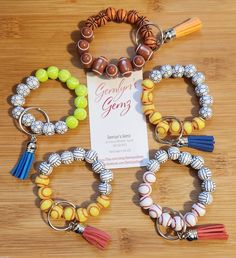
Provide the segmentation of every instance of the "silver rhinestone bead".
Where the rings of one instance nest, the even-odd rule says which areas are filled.
[[[12,113],[13,118],[18,119],[19,119],[19,118],[21,114],[24,110],[24,108],[20,106],[16,106],[18,107],[13,108]]]
[[[35,117],[31,114],[29,113],[27,113],[23,115],[22,120],[22,124],[26,126],[31,126],[31,124],[35,121]]]
[[[155,153],[155,154],[154,158],[161,164],[166,162],[168,159],[168,155],[166,151],[161,149],[159,150]]]
[[[101,171],[100,175],[100,179],[102,182],[106,182],[108,183],[112,181],[113,179],[113,172],[111,170],[105,169]]]
[[[203,95],[199,100],[199,104],[202,106],[212,106],[213,102],[213,97],[209,95]]]
[[[205,84],[199,84],[197,87],[196,85],[195,92],[198,97],[200,97],[208,94],[209,90],[208,86]]]
[[[41,121],[33,121],[31,125],[31,129],[33,133],[37,134],[41,134],[43,133],[43,129],[44,123]]]
[[[71,164],[74,160],[73,153],[70,151],[65,151],[63,152],[62,152],[61,156],[61,160],[63,164]]]
[[[203,84],[203,83],[205,80],[205,76],[204,74],[200,72],[196,72],[192,78],[192,81],[193,85],[198,86],[196,85],[202,84]]]
[[[38,168],[38,172],[39,170],[40,174],[47,175],[47,176],[51,174],[53,170],[53,169],[47,162],[44,162],[40,163],[40,164]]]
[[[50,136],[55,134],[55,127],[53,123],[49,122],[50,123],[44,123],[43,130],[43,134],[47,135],[45,136]]]
[[[92,164],[92,169],[95,173],[99,173],[106,168],[105,167],[105,166],[103,162],[98,160],[96,162],[95,160]]]
[[[193,156],[191,164],[190,164],[192,168],[197,170],[201,169],[204,165],[204,159],[200,156]]]
[[[16,94],[11,97],[11,102],[13,106],[21,106],[25,104],[25,99],[22,95]]]
[[[177,64],[173,66],[172,69],[172,77],[175,78],[179,78],[183,77],[184,71],[184,67],[181,65]]]
[[[212,197],[211,193],[204,191],[205,192],[201,192],[198,197],[199,204],[200,203],[204,205],[208,205],[212,203],[213,201],[213,195]]]
[[[48,163],[53,167],[58,167],[62,163],[60,155],[57,153],[52,153],[48,158]]]
[[[103,182],[98,185],[98,190],[101,194],[105,195],[109,195],[112,191],[112,186],[108,183]]]
[[[177,160],[178,159],[180,155],[180,151],[179,148],[175,147],[170,147],[167,152],[168,153],[168,157],[172,160]]]
[[[79,161],[80,161],[84,160],[86,151],[82,148],[78,147],[79,148],[75,148],[73,151],[74,160]]]
[[[90,150],[86,152],[85,157],[86,162],[91,163],[95,162],[96,161],[98,157],[97,156],[97,152],[93,150]]]
[[[162,79],[162,75],[160,71],[158,70],[152,70],[149,75],[149,78],[155,83],[159,83]]]
[[[213,113],[212,109],[209,107],[203,106],[205,107],[202,107],[199,111],[199,113],[200,117],[201,117],[206,120],[208,120],[212,117]]]
[[[55,123],[55,132],[58,134],[63,134],[67,132],[68,130],[68,128],[65,122],[63,121],[59,121]]]
[[[29,96],[30,90],[27,85],[26,85],[22,83],[21,83],[17,85],[16,90],[17,94],[22,95],[20,96],[26,97],[28,94]]]
[[[149,160],[146,166],[148,171],[150,171],[154,173],[158,171],[160,168],[160,164],[157,160],[153,159],[151,160]]]
[[[172,67],[168,64],[166,64],[160,67],[160,71],[162,75],[163,78],[168,78],[172,76]]]
[[[191,64],[187,65],[184,67],[184,75],[186,78],[190,78],[193,77],[193,76],[196,72],[197,70],[195,66]]]
[[[34,76],[30,76],[26,78],[26,85],[27,85],[29,89],[33,90],[38,88],[40,85],[40,83],[38,79]]]
[[[214,192],[216,188],[216,186],[215,182],[214,182],[211,180],[204,180],[201,185],[201,186],[203,190],[203,191],[210,192]]]
[[[179,157],[178,159],[180,164],[187,166],[192,162],[192,155],[190,153],[186,152],[182,152]]]
[[[198,176],[201,180],[205,180],[213,178],[212,177],[212,173],[210,169],[206,167],[202,167],[198,172]]]

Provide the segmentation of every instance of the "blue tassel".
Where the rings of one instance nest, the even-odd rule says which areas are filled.
[[[34,160],[34,155],[36,148],[36,142],[34,141],[30,141],[27,146],[27,148],[24,152],[16,165],[11,172],[12,175],[19,179],[23,180],[27,179],[31,168]]]
[[[188,146],[188,147],[204,151],[209,152],[213,152],[214,148],[215,141],[213,136],[188,136],[187,139],[186,144],[184,144]]]

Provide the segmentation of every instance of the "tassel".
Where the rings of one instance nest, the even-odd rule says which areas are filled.
[[[172,28],[170,28],[165,31],[164,32],[164,41],[165,43],[175,38],[179,38],[185,36],[201,29],[202,25],[202,23],[200,19],[196,17],[192,18],[190,18],[181,23],[177,25]]]
[[[228,235],[226,231],[225,226],[222,224],[214,224],[210,225],[205,225],[199,226],[195,229],[193,229],[189,230],[186,234],[186,239],[190,241],[195,240],[227,240],[229,236]]]
[[[27,149],[24,152],[20,158],[18,162],[11,172],[12,175],[19,179],[23,180],[27,179],[34,160],[34,154],[36,150],[36,140],[33,136],[31,140],[27,145]]]
[[[76,224],[73,229],[74,232],[83,235],[81,236],[91,244],[102,250],[105,249],[111,239],[110,235],[105,232],[100,230],[93,227],[87,226],[86,227],[80,224]]]

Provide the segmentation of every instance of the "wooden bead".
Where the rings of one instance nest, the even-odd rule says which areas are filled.
[[[152,104],[147,104],[145,105],[144,103],[142,107],[143,111],[143,112],[146,116],[152,114],[154,112],[155,108],[156,107]]]
[[[153,50],[157,48],[158,44],[157,43],[156,37],[152,36],[147,36],[149,37],[145,37],[144,40],[144,44],[148,46]]]
[[[97,22],[95,18],[96,17],[91,16],[93,17],[88,18],[85,24],[87,28],[88,27],[91,28],[93,30],[97,28],[98,28]]]
[[[106,14],[107,13],[102,12],[101,11],[97,17],[96,22],[97,20],[98,27],[99,27],[103,26],[107,24],[108,18]]]
[[[141,99],[142,103],[145,104],[153,104],[153,96],[152,92],[145,90],[142,92]]]
[[[133,70],[132,65],[129,59],[124,57],[122,58],[120,58],[118,62],[118,65],[117,65],[120,72],[122,76],[127,77],[129,77],[132,73]]]
[[[137,70],[141,70],[145,64],[145,59],[140,55],[136,55],[132,60],[132,64],[134,69]]]
[[[108,21],[114,21],[116,18],[116,9],[112,7],[108,7],[106,10],[106,14],[108,18]]]
[[[156,125],[161,121],[162,117],[161,113],[156,111],[156,112],[151,113],[149,116],[149,120],[151,124]]]
[[[174,216],[172,219],[172,221],[171,226],[173,230],[177,231],[181,231],[183,229],[184,225],[184,220],[179,216]]]
[[[156,181],[156,177],[154,173],[149,171],[148,171],[144,173],[143,177],[143,181],[149,184],[155,183]]]
[[[160,217],[162,213],[162,207],[156,204],[153,204],[149,209],[149,216],[154,219],[156,219]]]
[[[41,187],[40,189],[39,187],[38,194],[39,198],[44,199],[50,199],[50,198],[52,194],[52,189],[49,187]]]
[[[154,82],[153,81],[149,79],[146,79],[142,81],[142,86],[144,90],[152,91],[154,88]]]
[[[197,218],[195,214],[191,212],[187,212],[184,216],[184,219],[188,227],[192,227],[196,225],[197,223]]]
[[[77,47],[79,54],[82,54],[88,52],[89,48],[89,44],[87,40],[84,40],[82,39],[78,41],[77,46]]]
[[[171,134],[179,134],[181,130],[181,126],[179,122],[179,121],[173,119],[170,123],[169,126],[170,124],[170,130]]]
[[[46,212],[50,209],[53,204],[53,200],[51,199],[44,199],[46,200],[42,200],[40,203],[40,208],[42,211]]]
[[[118,76],[118,67],[114,64],[109,64],[106,68],[106,75],[110,78],[114,78]]]
[[[46,176],[41,174],[39,175],[35,178],[35,183],[38,187],[42,187],[47,186],[49,185],[50,181],[48,177],[49,176]]]
[[[80,32],[81,34],[81,38],[87,40],[89,42],[91,42],[94,36],[93,31],[91,28],[87,27],[83,27]]]
[[[87,211],[89,215],[95,217],[99,215],[100,211],[100,210],[99,206],[95,203],[91,203],[87,208]]]
[[[204,216],[206,212],[206,208],[203,204],[199,203],[195,203],[194,205],[193,203],[192,209],[192,213],[193,213],[197,216]]]
[[[166,121],[162,121],[157,125],[156,129],[155,129],[160,136],[161,137],[167,136],[165,135],[168,133],[169,127],[169,123]]]
[[[158,220],[158,223],[164,227],[168,227],[170,226],[172,222],[172,218],[170,214],[168,213],[162,213]]]
[[[153,201],[151,197],[149,196],[142,196],[140,199],[140,206],[144,209],[148,209],[153,205]]]
[[[64,208],[63,216],[66,221],[71,221],[75,219],[75,208],[68,206]]]
[[[50,213],[50,217],[54,220],[60,219],[62,217],[63,213],[63,207],[59,205],[57,205],[53,207]]]
[[[91,68],[93,63],[94,59],[90,53],[83,53],[80,58],[81,64],[82,62],[83,67],[88,69]]]
[[[186,135],[190,135],[193,131],[194,127],[193,129],[193,125],[190,121],[186,121],[183,123],[184,131],[185,136]]]
[[[149,23],[150,22],[147,18],[146,16],[141,16],[138,18],[137,25],[139,27],[143,26]]]
[[[108,60],[105,57],[101,56],[97,58],[96,58],[93,63],[92,66],[92,71],[97,75],[102,75],[105,69],[108,64]]]
[[[152,190],[151,186],[149,186],[151,185],[147,183],[143,183],[139,185],[138,190],[139,194],[142,196],[149,196],[151,194]]]
[[[118,9],[116,13],[116,21],[119,22],[126,22],[127,20],[127,11],[123,9]]]
[[[98,196],[96,200],[97,200],[97,202],[101,207],[105,208],[109,207],[110,203],[110,198],[109,197],[104,195],[99,195],[101,196]]]
[[[149,37],[154,36],[154,35],[151,28],[148,26],[144,26],[140,29],[139,33],[141,38],[145,39],[145,38]]]
[[[77,220],[82,223],[86,221],[87,220],[89,216],[87,210],[88,209],[83,208],[79,208],[77,209],[76,210],[76,220]]]
[[[138,17],[138,12],[135,10],[130,10],[127,15],[127,22],[131,24],[135,24],[138,20],[139,16]]]
[[[192,121],[193,127],[195,130],[202,130],[205,126],[205,120],[203,118],[199,117],[195,117],[195,119],[194,117]]]
[[[150,60],[153,54],[153,50],[151,48],[144,44],[139,44],[137,48],[136,49],[137,56],[138,55],[144,56],[143,57],[145,60],[146,61]]]

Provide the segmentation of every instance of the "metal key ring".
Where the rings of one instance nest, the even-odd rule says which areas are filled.
[[[60,201],[55,201],[49,210],[47,214],[47,221],[50,227],[55,230],[58,231],[68,231],[72,229],[73,227],[73,222],[71,222],[67,225],[63,227],[56,227],[51,221],[50,215],[53,208],[58,205],[61,204],[66,204],[74,208],[75,210],[76,208],[76,206],[72,203],[68,201],[58,200]]]
[[[158,29],[161,35],[159,38],[157,38],[160,43],[153,51],[156,51],[163,45],[164,41],[164,34],[162,29],[159,25],[149,22],[151,23],[147,23],[140,26],[137,30],[135,36],[135,42],[138,46],[139,42],[139,40],[138,33],[140,32],[141,28],[143,28],[145,26],[152,26]]]
[[[181,120],[174,116],[165,116],[163,117],[162,117],[161,121],[172,120],[174,120],[178,121],[181,127],[180,135],[175,139],[171,140],[170,139],[168,140],[164,140],[159,137],[157,130],[155,130],[155,137],[158,142],[165,144],[173,145],[177,145],[181,140],[182,136],[183,138],[184,129],[183,125],[181,121]]]
[[[50,123],[50,121],[49,117],[46,112],[42,109],[38,107],[29,107],[25,109],[20,115],[18,120],[19,126],[22,131],[28,135],[32,136],[30,137],[35,137],[35,134],[31,133],[24,128],[22,124],[22,119],[24,115],[24,114],[28,113],[26,112],[33,109],[36,110],[40,112],[44,115],[45,118],[47,123]]]

